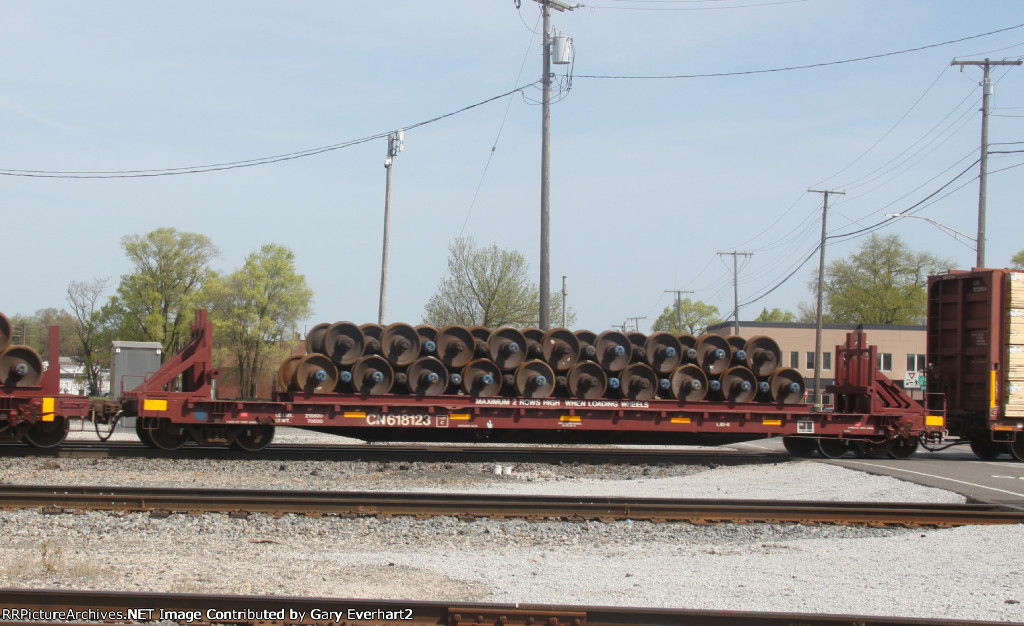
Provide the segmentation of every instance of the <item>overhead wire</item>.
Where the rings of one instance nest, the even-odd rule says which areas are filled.
[[[132,170],[94,171],[69,171],[12,169],[0,168],[0,175],[5,176],[47,178],[138,178],[193,174],[252,167],[309,157],[365,143],[387,137],[392,131],[387,131],[368,136],[335,144],[289,153],[230,162],[172,168]],[[435,123],[522,91],[531,86],[527,84],[516,88],[510,91],[432,118],[401,127],[409,130]]]
[[[507,103],[505,111],[501,121],[495,138],[493,142],[477,186],[475,190],[467,213],[459,233],[460,238],[464,232],[476,203],[477,199],[500,139],[513,101],[513,97],[509,97]],[[514,84],[518,84],[521,78],[531,50],[534,44],[534,40],[537,33],[536,30],[536,23],[531,31],[532,35]],[[537,22],[541,20],[541,15],[538,14]]]
[[[641,80],[687,79],[698,78],[711,78],[783,72],[809,69],[839,65],[865,61],[906,54],[963,42],[1017,29],[1024,27],[1024,23],[962,38],[895,51],[841,60],[767,69],[693,74],[633,76],[593,75],[577,75],[577,78],[598,79]]]
[[[809,1],[807,0],[775,0],[766,2],[739,5],[723,6],[689,7],[632,7],[610,6],[587,4],[585,6],[592,9],[613,10],[654,11],[692,11],[725,10],[762,7],[797,3]],[[606,0],[604,1],[640,2],[644,0]],[[666,0],[670,2],[673,0]]]

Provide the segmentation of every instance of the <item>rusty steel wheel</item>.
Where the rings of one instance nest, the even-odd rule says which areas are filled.
[[[0,354],[0,385],[11,387],[29,387],[36,386],[40,383],[43,373],[43,362],[37,352],[29,346],[19,345],[11,345]]]
[[[275,432],[275,427],[272,425],[255,424],[238,427],[236,436],[231,445],[232,449],[238,449],[250,452],[256,452],[264,449],[272,442]]]
[[[180,448],[188,442],[190,437],[184,426],[172,422],[166,419],[159,419],[156,428],[148,431],[150,439],[155,447],[164,450],[175,450]]]
[[[710,332],[701,336],[696,343],[697,362],[708,375],[718,375],[728,368],[731,361],[732,348],[722,336]]]
[[[50,421],[38,421],[32,425],[23,437],[23,441],[30,446],[37,448],[52,448],[62,443],[65,439],[67,435],[67,421],[62,417],[55,417]]]
[[[327,330],[331,324],[329,323],[319,323],[308,331],[305,342],[306,351],[310,353],[324,353],[324,338]]]
[[[3,313],[0,313],[0,352],[2,352],[10,345],[13,334],[13,329],[9,320]]]

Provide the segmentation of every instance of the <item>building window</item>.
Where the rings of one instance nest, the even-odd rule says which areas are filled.
[[[799,351],[791,351],[790,356],[790,367],[795,369],[799,368]]]
[[[921,354],[907,354],[907,371],[924,371],[926,367],[925,359],[925,355]]]
[[[879,353],[877,366],[878,370],[886,372],[892,371],[892,353]]]
[[[811,370],[815,369],[815,352],[806,352],[806,369]]]
[[[828,352],[823,352],[822,357],[822,370],[831,370],[831,361],[832,353]]]

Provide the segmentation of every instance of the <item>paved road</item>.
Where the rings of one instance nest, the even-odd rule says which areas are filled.
[[[981,461],[965,446],[958,446],[939,452],[931,452],[921,449],[909,459],[895,460],[886,458],[862,459],[849,455],[840,459],[830,460],[818,459],[819,462],[826,462],[874,474],[891,476],[903,480],[959,493],[976,502],[1000,504],[1024,510],[1024,463],[1012,461],[1009,456],[1004,456],[995,461]],[[731,448],[777,451],[783,449],[780,438],[731,445]]]

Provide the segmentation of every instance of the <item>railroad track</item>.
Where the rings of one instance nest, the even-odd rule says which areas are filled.
[[[91,510],[108,510],[166,516],[177,513],[198,514],[214,512],[240,516],[258,513],[276,515],[291,514],[366,517],[412,516],[417,517],[451,516],[469,518],[588,521],[644,520],[701,524],[722,523],[789,523],[919,527],[947,527],[982,524],[1014,524],[1024,522],[1024,511],[1003,511],[997,505],[975,504],[945,504],[742,500],[701,500],[578,496],[574,497],[408,492],[352,492],[109,487],[0,485],[0,509],[33,508],[55,513]]]
[[[788,453],[703,449],[658,449],[582,446],[563,447],[537,446],[474,445],[470,446],[410,444],[406,445],[340,444],[273,444],[259,452],[236,451],[220,447],[187,446],[179,450],[169,451],[154,449],[133,441],[67,441],[58,448],[34,448],[18,444],[0,444],[0,457],[107,458],[162,458],[185,459],[259,460],[409,461],[414,462],[519,462],[603,464],[649,464],[690,465],[694,464],[743,465],[786,462],[793,459]]]
[[[201,626],[213,623],[236,624],[317,624],[433,626],[479,626],[492,625],[515,626],[624,626],[628,625],[673,626],[715,624],[721,626],[773,626],[781,624],[797,624],[838,626],[899,625],[933,626],[959,624],[993,624],[983,621],[866,616],[693,610],[655,608],[492,604],[267,596],[245,596],[55,590],[0,589],[0,616],[5,624],[60,624],[64,626],[89,623],[128,624],[158,620]],[[3,615],[3,609],[18,611]]]

